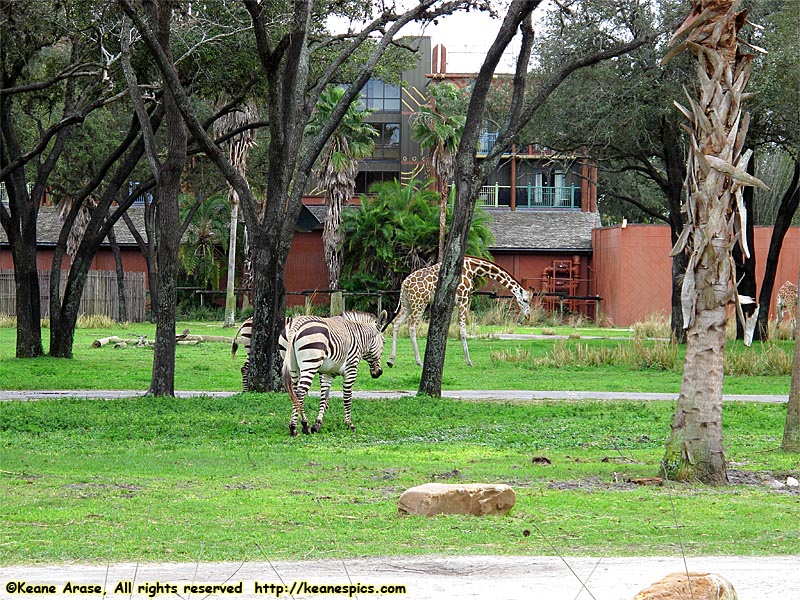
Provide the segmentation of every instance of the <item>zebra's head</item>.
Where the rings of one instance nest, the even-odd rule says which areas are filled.
[[[370,331],[371,335],[368,341],[364,354],[364,359],[368,364],[370,368],[370,373],[373,378],[379,378],[382,374],[382,367],[381,363],[384,344],[385,340],[384,335],[384,331],[388,325],[388,316],[386,311],[384,310],[373,323],[375,328],[374,331]]]

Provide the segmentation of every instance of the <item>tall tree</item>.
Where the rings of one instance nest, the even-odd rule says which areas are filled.
[[[317,168],[318,184],[324,191],[328,210],[323,227],[323,247],[329,275],[329,288],[333,290],[338,289],[342,266],[342,245],[344,241],[344,230],[342,226],[342,210],[355,194],[355,182],[358,171],[358,161],[370,155],[374,146],[374,138],[379,132],[364,120],[368,112],[356,104],[351,104],[337,128],[329,139],[320,156]],[[327,89],[322,93],[318,102],[315,116],[307,130],[310,135],[314,135],[321,130],[346,91],[342,87],[336,86]]]
[[[722,440],[722,393],[726,336],[727,306],[736,293],[731,254],[734,244],[741,244],[744,255],[749,254],[744,236],[746,221],[742,194],[745,185],[764,185],[745,171],[753,151],[743,150],[750,117],[743,111],[744,90],[749,77],[751,56],[739,50],[739,32],[745,22],[744,13],[737,13],[738,0],[702,0],[694,4],[692,11],[673,37],[673,47],[664,60],[688,48],[697,58],[698,97],[689,96],[691,110],[678,106],[691,125],[691,146],[687,163],[688,179],[687,225],[674,251],[689,250],[689,260],[682,290],[684,325],[687,330],[687,345],[681,389],[663,462],[665,474],[671,479],[689,480],[696,479],[715,485],[728,482]]]
[[[310,0],[301,0],[285,6],[284,14],[276,14],[276,7],[251,0],[242,2],[250,17],[266,88],[266,102],[269,120],[268,176],[264,204],[257,203],[245,180],[237,173],[215,142],[206,133],[181,82],[174,64],[161,49],[151,29],[137,13],[130,0],[118,0],[119,5],[133,20],[170,90],[176,95],[181,112],[193,136],[239,195],[250,237],[254,267],[254,328],[251,348],[250,381],[254,390],[280,389],[278,341],[285,319],[285,266],[309,175],[318,155],[402,28],[414,20],[429,21],[458,9],[479,4],[468,0],[435,1],[422,0],[402,13],[368,3],[359,6],[362,21],[367,20],[360,30],[337,36],[324,35],[316,25],[329,15],[354,7],[337,3],[317,3]],[[346,78],[350,84],[325,125],[300,152],[305,130],[322,91],[332,83]],[[320,58],[311,61],[312,54]]]
[[[222,137],[231,132],[237,130],[242,131],[227,141],[229,158],[232,165],[242,177],[246,179],[247,158],[249,151],[255,143],[255,131],[251,129],[245,129],[246,125],[257,120],[257,114],[255,104],[249,101],[243,107],[232,110],[219,119],[215,121],[214,127],[217,137]],[[230,214],[228,258],[224,327],[231,327],[235,326],[236,298],[235,290],[236,270],[236,256],[240,202],[237,192],[229,184],[228,191],[228,198],[231,209]]]
[[[429,86],[430,103],[421,106],[417,112],[411,115],[412,137],[418,141],[422,150],[428,151],[428,158],[439,195],[440,210],[439,215],[439,242],[438,261],[443,260],[446,231],[446,216],[450,187],[455,171],[455,157],[461,138],[466,117],[465,112],[468,95],[454,84],[449,82]]]
[[[22,359],[43,355],[40,320],[42,316],[36,254],[38,244],[36,230],[40,202],[72,132],[92,112],[102,107],[111,95],[96,61],[99,50],[87,31],[93,14],[80,13],[58,2],[21,1],[3,3],[0,7],[0,107],[0,180],[4,183],[9,202],[8,207],[0,204],[0,221],[8,239],[14,265],[17,323],[16,355]]]
[[[691,68],[688,58],[675,59],[665,66],[659,64],[660,57],[684,3],[673,0],[642,2],[628,1],[612,4],[601,2],[582,3],[571,6],[571,15],[553,14],[545,22],[544,31],[538,32],[536,47],[540,59],[536,71],[539,78],[559,69],[564,59],[565,47],[589,47],[611,30],[628,31],[632,37],[653,26],[663,31],[649,43],[629,53],[624,60],[607,61],[575,74],[554,93],[532,123],[524,131],[520,138],[564,153],[587,154],[599,165],[598,207],[604,224],[619,223],[624,218],[630,222],[664,223],[669,225],[674,245],[683,229],[681,206],[684,195],[686,137],[680,126],[680,116],[673,111],[672,102],[681,98],[681,82],[686,80]],[[671,330],[675,339],[685,342],[680,303],[680,285],[687,260],[684,252],[673,257]],[[564,27],[579,20],[584,27]]]
[[[773,229],[758,298],[759,309],[756,339],[766,339],[768,334],[768,317],[772,296],[776,286],[775,276],[784,239],[800,205],[800,112],[797,105],[797,90],[800,86],[800,73],[796,64],[800,43],[797,33],[798,4],[773,0],[753,0],[750,20],[760,25],[749,37],[749,42],[766,49],[767,53],[758,53],[754,62],[753,83],[751,142],[756,151],[766,155],[772,164],[783,162],[782,157],[787,157],[789,181],[778,187],[773,187],[770,193],[778,198],[778,208],[772,221]],[[762,205],[762,198],[757,198],[756,202]]]
[[[455,189],[456,193],[452,222],[445,246],[445,254],[431,311],[429,331],[419,393],[440,397],[448,328],[455,301],[455,294],[461,272],[466,242],[476,199],[487,174],[496,167],[504,152],[553,91],[575,71],[628,52],[653,39],[657,32],[647,30],[623,40],[598,39],[596,47],[566,57],[558,70],[540,81],[529,97],[526,97],[528,66],[533,44],[533,30],[529,14],[540,5],[539,1],[514,0],[510,3],[497,35],[473,84],[467,116],[456,159]],[[496,67],[504,51],[516,33],[519,27],[522,31],[522,42],[511,87],[511,100],[496,142],[485,159],[479,161],[476,156],[479,136],[483,127],[488,94]]]

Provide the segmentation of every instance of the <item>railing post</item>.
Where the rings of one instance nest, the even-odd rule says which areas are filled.
[[[494,201],[494,206],[497,207],[499,206],[499,182],[495,182]]]

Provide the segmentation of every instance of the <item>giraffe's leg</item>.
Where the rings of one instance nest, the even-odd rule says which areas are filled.
[[[469,366],[473,366],[470,357],[467,342],[467,329],[466,325],[467,319],[467,308],[469,299],[467,299],[466,303],[460,301],[458,306],[459,312],[459,320],[460,336],[462,343],[466,364]]]
[[[324,374],[320,373],[320,391],[321,389],[319,412],[316,420],[314,424],[311,428],[311,433],[318,433],[321,429],[324,416],[329,404],[331,382],[332,380],[332,376],[328,374]]]
[[[421,367],[423,364],[421,359],[417,341],[417,328],[418,320],[409,317],[409,323],[408,325],[409,333],[417,365]]]
[[[406,321],[408,313],[402,303],[400,309],[394,320],[392,325],[393,329],[391,354],[387,362],[387,367],[393,367],[396,356],[396,350],[398,331],[401,324]]]

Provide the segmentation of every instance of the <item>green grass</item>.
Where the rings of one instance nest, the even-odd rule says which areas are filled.
[[[290,439],[287,426],[291,406],[285,394],[246,394],[224,398],[92,400],[68,399],[0,404],[0,564],[67,561],[226,560],[292,559],[399,554],[552,554],[633,555],[679,554],[681,544],[691,554],[800,554],[800,495],[768,488],[769,477],[800,476],[798,456],[778,451],[786,414],[783,405],[725,403],[724,438],[732,475],[749,483],[716,488],[679,484],[645,488],[628,483],[631,478],[656,476],[674,409],[673,403],[595,402],[524,403],[466,402],[412,398],[354,401],[355,435],[343,426],[341,402],[334,399],[321,434]],[[624,340],[621,331],[597,340],[606,330],[585,328],[571,339],[502,340],[483,336],[469,341],[474,367],[465,367],[459,340],[451,339],[444,374],[444,389],[499,389],[679,392],[683,349],[657,349],[657,342]],[[0,380],[3,389],[148,389],[152,367],[151,348],[91,348],[92,340],[110,335],[155,337],[152,324],[77,329],[73,359],[14,359],[14,328],[0,328]],[[479,519],[457,516],[402,518],[397,515],[397,498],[406,488],[429,481],[510,483],[517,491],[517,504],[508,516]],[[175,386],[181,390],[238,391],[243,354],[231,361],[229,344],[206,343],[177,348]],[[408,338],[400,337],[397,364],[374,381],[363,368],[355,388],[365,390],[416,390],[421,370],[414,364]],[[779,364],[793,349],[786,341],[748,349],[732,341],[727,352],[734,369],[769,373],[756,364]],[[726,375],[726,393],[789,393],[790,375]],[[673,366],[646,368],[630,357],[674,353]],[[232,336],[232,331],[210,323],[179,323],[194,333]],[[532,463],[536,455],[550,458],[549,467]],[[534,328],[517,328],[516,333],[541,333]]]
[[[341,402],[334,400],[321,434],[289,438],[287,424],[291,405],[284,394],[246,394],[225,398],[93,400],[73,399],[0,403],[0,487],[3,509],[0,520],[0,564],[69,561],[156,561],[297,559],[415,554],[552,554],[551,543],[560,553],[602,555],[676,555],[682,541],[689,554],[800,554],[800,495],[773,491],[765,483],[715,488],[677,484],[661,487],[641,487],[627,482],[630,478],[656,476],[673,409],[672,403],[538,403],[466,402],[412,398],[354,402],[355,434],[343,425]],[[786,407],[732,402],[725,407],[725,440],[731,467],[759,479],[766,471],[780,478],[800,471],[797,456],[778,451]],[[506,517],[441,516],[429,519],[397,516],[397,499],[404,489],[429,481],[510,483],[515,489],[518,503]],[[553,463],[542,467],[531,460],[546,455]]]
[[[444,389],[592,390],[601,391],[677,393],[680,388],[683,348],[676,348],[674,368],[632,368],[629,364],[549,363],[547,359],[560,349],[573,350],[578,347],[599,351],[604,348],[631,347],[639,343],[649,347],[664,342],[636,341],[617,338],[626,330],[583,329],[571,330],[581,337],[565,340],[557,338],[513,340],[479,337],[468,341],[474,368],[465,367],[460,341],[450,338],[443,379]],[[115,349],[111,346],[92,348],[92,340],[111,335],[154,338],[154,325],[132,324],[125,327],[111,326],[100,329],[77,329],[72,360],[45,357],[31,360],[15,359],[15,328],[0,327],[0,386],[10,390],[39,389],[122,389],[145,390],[149,387],[152,368],[152,348]],[[229,344],[204,343],[197,346],[179,346],[176,351],[175,389],[182,390],[237,391],[241,389],[240,368],[244,360],[243,350],[231,361]],[[386,368],[381,379],[372,380],[362,367],[356,389],[370,390],[417,390],[421,371],[414,363],[409,338],[401,336],[398,342],[398,354],[395,368]],[[788,372],[774,374],[767,368],[749,375],[726,375],[724,392],[740,394],[788,394],[790,379]],[[760,356],[782,356],[784,365],[791,365],[792,342],[777,342],[746,349],[738,342],[730,342],[727,353],[732,363],[742,368],[758,365]],[[216,323],[178,323],[178,331],[188,327],[195,334],[232,336],[234,332]],[[498,360],[496,355],[527,356],[530,360]],[[541,328],[517,328],[516,333],[541,333]],[[384,358],[389,358],[390,338],[384,350]],[[486,335],[492,328],[480,328],[481,335]],[[423,337],[419,342],[423,353],[425,342]],[[609,332],[613,336],[595,340]],[[558,330],[562,336],[570,330]],[[45,339],[50,330],[44,330]]]

